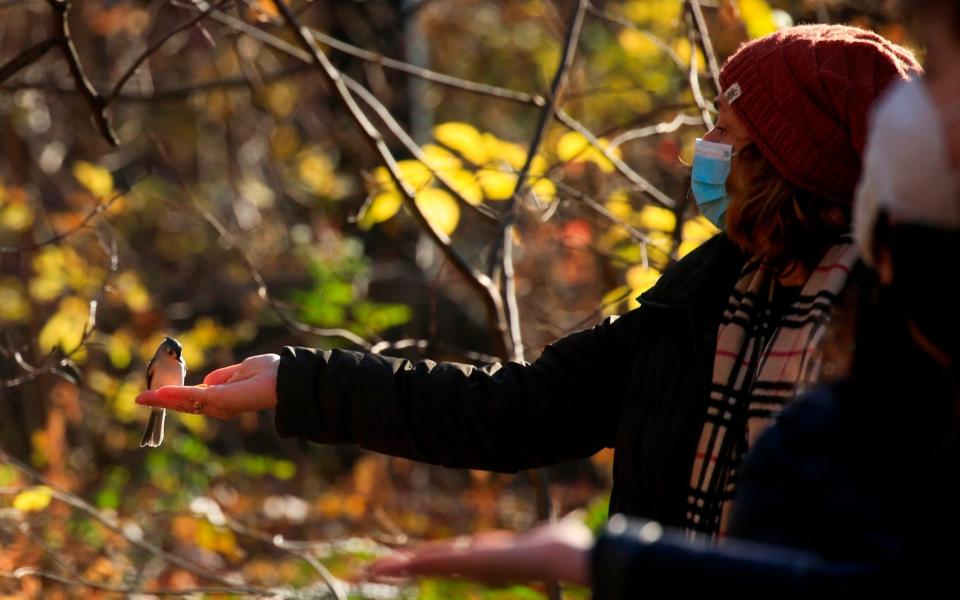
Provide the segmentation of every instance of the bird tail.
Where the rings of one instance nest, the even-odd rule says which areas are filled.
[[[147,425],[140,442],[140,447],[159,447],[163,441],[164,433],[165,409],[152,408],[150,416]]]

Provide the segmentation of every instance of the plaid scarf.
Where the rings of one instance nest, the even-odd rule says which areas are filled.
[[[736,488],[737,470],[743,456],[789,401],[803,388],[817,382],[821,365],[820,345],[828,325],[833,304],[846,282],[857,256],[855,247],[847,238],[829,249],[793,301],[775,314],[772,305],[777,284],[775,275],[759,261],[752,261],[744,266],[720,323],[707,411],[692,470],[686,515],[686,527],[691,534],[724,535],[728,526],[732,498]]]

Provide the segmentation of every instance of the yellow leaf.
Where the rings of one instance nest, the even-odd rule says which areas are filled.
[[[434,127],[433,134],[435,139],[440,143],[454,150],[475,165],[481,165],[487,163],[489,159],[482,137],[478,130],[470,124],[459,122],[449,122]]]
[[[539,178],[531,177],[532,183],[531,188],[535,195],[543,202],[550,202],[556,198],[556,187],[553,181],[544,177]]]
[[[432,226],[448,235],[456,229],[460,216],[460,208],[452,196],[445,191],[433,188],[426,188],[416,195],[416,204]]]
[[[477,176],[486,198],[490,200],[506,200],[510,199],[516,185],[517,179],[517,175],[513,173],[509,173],[494,169],[482,169],[478,171]]]
[[[564,134],[557,143],[557,155],[562,161],[575,163],[580,162],[593,162],[603,171],[609,173],[615,170],[613,163],[599,150],[590,143],[584,136],[577,132],[572,131]],[[609,142],[604,138],[598,138],[598,145],[605,148]],[[618,147],[610,151],[613,156],[620,158],[621,154]]]
[[[645,267],[642,265],[636,265],[627,270],[625,277],[626,277],[627,286],[632,290],[631,295],[636,296],[641,294],[651,288],[656,283],[660,276],[660,272],[651,267]]]
[[[319,196],[328,196],[335,183],[335,174],[332,162],[323,152],[313,150],[305,152],[300,155],[297,165],[297,174],[300,180],[315,194]]]
[[[696,217],[689,219],[683,223],[682,237],[684,241],[696,241],[698,244],[711,238],[719,233],[719,229],[715,226],[706,218],[701,215]]]
[[[464,170],[459,170],[446,174],[445,179],[447,183],[469,203],[472,205],[478,205],[482,203],[484,194],[482,189],[476,177],[472,172]]]
[[[145,378],[142,373],[135,373],[130,375],[116,386],[115,391],[110,401],[110,406],[114,415],[120,422],[129,423],[139,420],[145,422],[150,412],[134,402],[135,398],[145,387]]]
[[[80,298],[75,296],[68,296],[62,300],[57,311],[42,328],[39,335],[39,348],[44,352],[48,352],[56,346],[71,351],[79,345],[89,316],[89,303]]]
[[[398,173],[401,180],[416,192],[425,187],[429,184],[433,177],[431,173],[424,164],[416,160],[403,160],[396,163]],[[386,167],[378,167],[373,174],[378,190],[387,191],[395,189],[394,181],[390,173]]]
[[[29,302],[25,296],[22,283],[18,279],[10,277],[8,278],[0,279],[0,321],[22,321],[28,318],[31,312],[31,307]]]
[[[638,31],[624,28],[618,35],[618,41],[625,52],[635,58],[643,60],[655,59],[660,53],[659,49],[649,37]]]
[[[131,335],[127,329],[119,329],[110,336],[107,343],[107,353],[113,366],[120,370],[126,369],[130,364],[132,360],[132,354],[133,340]]]
[[[378,223],[383,222],[393,217],[400,209],[403,203],[403,199],[397,191],[386,191],[378,194],[372,199],[370,203],[360,216],[358,224],[361,229],[368,229]]]
[[[108,196],[113,192],[113,179],[110,171],[103,167],[84,161],[77,161],[73,166],[72,172],[77,181],[86,188],[94,195],[101,198]]]
[[[8,229],[12,231],[21,232],[29,228],[33,222],[33,212],[29,205],[22,203],[12,203],[0,207],[0,228]]]
[[[601,299],[601,304],[604,315],[609,316],[617,313],[624,300],[629,296],[631,289],[627,286],[619,286],[603,295]]]
[[[527,151],[518,144],[501,140],[495,136],[489,133],[484,133],[482,136],[487,155],[489,156],[491,161],[504,161],[516,170],[521,169],[525,163],[527,158]]]
[[[643,208],[638,215],[636,224],[645,229],[666,232],[672,232],[676,225],[676,217],[673,211],[662,207],[648,205]]]
[[[434,144],[427,144],[422,147],[423,155],[423,163],[428,166],[430,170],[437,172],[445,176],[450,172],[462,168],[462,162],[454,155],[446,149]]]
[[[629,221],[633,211],[627,195],[621,190],[610,195],[605,203],[605,207],[616,217],[625,222]]]
[[[48,506],[52,498],[52,489],[46,486],[35,486],[21,492],[15,497],[12,504],[15,509],[24,512],[32,512],[42,510]]]
[[[151,305],[149,293],[139,280],[138,275],[132,271],[125,271],[114,278],[113,283],[113,287],[128,307],[135,312],[139,312],[149,309]]]
[[[292,156],[296,151],[300,144],[300,136],[296,128],[289,125],[279,125],[271,130],[269,137],[269,144],[272,151],[279,159],[286,159]]]
[[[741,17],[746,25],[748,35],[752,38],[757,38],[774,32],[778,29],[773,16],[773,12],[766,0],[738,0]]]
[[[266,91],[266,104],[272,114],[277,117],[282,118],[291,114],[296,107],[297,99],[297,90],[296,86],[289,82],[282,81],[271,84]]]

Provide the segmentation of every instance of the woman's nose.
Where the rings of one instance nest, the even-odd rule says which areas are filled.
[[[702,139],[706,141],[715,142],[720,142],[722,137],[718,130],[719,129],[715,127],[710,129],[707,133],[703,135]]]

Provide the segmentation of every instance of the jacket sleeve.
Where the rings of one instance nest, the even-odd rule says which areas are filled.
[[[297,347],[285,347],[281,355],[277,385],[276,428],[283,437],[295,436],[320,443],[353,443],[374,451],[440,465],[510,472],[588,456],[614,443],[621,402],[626,394],[632,355],[631,348],[641,319],[640,308],[620,318],[612,317],[591,329],[572,334],[547,347],[533,364],[510,363],[481,368],[449,362],[412,361],[337,349],[324,351]]]
[[[682,531],[665,529],[655,522],[614,515],[591,550],[591,576],[594,600],[615,600],[640,597],[639,590],[668,590],[677,597],[693,597],[702,593],[704,597],[779,598],[808,598],[819,592],[879,589],[882,585],[881,570],[877,564],[829,561],[815,554],[786,547],[729,539],[718,544],[703,540],[689,539]]]

